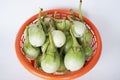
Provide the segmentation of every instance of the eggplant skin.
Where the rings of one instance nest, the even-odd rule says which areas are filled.
[[[27,57],[32,60],[37,58],[40,53],[40,48],[36,47],[33,47],[29,42],[25,42],[23,48],[23,50],[26,56]]]

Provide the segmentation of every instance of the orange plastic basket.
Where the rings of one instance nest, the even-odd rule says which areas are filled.
[[[62,79],[68,80],[73,79],[79,77],[80,77],[85,74],[93,68],[96,64],[97,63],[101,53],[102,45],[102,44],[99,32],[98,31],[93,23],[85,17],[83,16],[84,21],[85,21],[88,26],[87,26],[92,33],[93,35],[93,39],[92,46],[94,53],[94,54],[90,60],[85,64],[83,68],[77,71],[64,74],[60,75],[54,74],[49,74],[39,70],[38,71],[35,67],[34,69],[33,62],[34,61],[29,61],[24,55],[22,50],[24,39],[23,33],[27,25],[28,26],[30,24],[35,22],[38,16],[38,14],[37,14],[33,16],[24,23],[19,30],[19,31],[16,37],[15,46],[17,56],[20,61],[25,68],[29,71],[35,75],[37,75],[39,77],[49,80],[64,80]],[[56,10],[51,10],[43,11],[42,14],[43,15],[46,13],[44,12],[48,12],[49,15],[53,16],[55,11],[57,12],[57,18],[61,18],[65,17],[69,15],[71,16],[72,15],[70,11],[66,10],[62,10],[58,9]],[[77,18],[79,17],[78,13],[75,13],[75,17]]]

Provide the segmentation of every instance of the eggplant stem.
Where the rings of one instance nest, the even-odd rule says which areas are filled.
[[[38,15],[38,20],[37,24],[38,26],[43,23],[40,22],[43,20],[41,18],[42,14],[41,13],[43,10],[41,7]]]
[[[49,32],[49,35],[50,47],[49,51],[55,52],[56,50],[55,45],[53,41],[52,32]]]
[[[51,33],[54,29],[55,31],[55,26],[54,28],[50,22],[49,24]]]
[[[45,12],[45,13],[42,19],[44,21],[45,18],[47,17],[48,13],[49,12]]]
[[[46,33],[47,31],[46,26],[43,20],[43,19],[41,19],[43,9],[41,7],[38,15],[38,19],[37,26],[42,25],[43,26],[42,28]],[[45,18],[45,17],[47,14],[46,12],[44,16],[42,17]]]
[[[65,36],[66,34],[66,20],[67,19],[63,18],[64,24],[65,29],[64,30]]]
[[[41,22],[43,26],[43,30],[46,32],[47,32],[46,25],[44,22],[44,21],[41,20]]]
[[[55,30],[57,28],[56,23],[57,25],[56,17],[57,11],[55,11],[54,14],[54,18],[53,18]]]
[[[65,46],[65,45],[60,49],[60,54],[61,56],[64,50]]]
[[[69,10],[71,11],[73,20],[76,20],[74,12],[74,10],[72,9]]]
[[[70,22],[70,33],[72,37],[73,41],[73,46],[80,46],[77,40],[73,34],[72,29],[72,22]]]
[[[54,17],[49,16],[50,20],[51,19],[49,24],[50,28],[53,28],[51,29],[55,30],[57,26],[56,27],[55,21],[57,24],[56,19],[52,18]]]
[[[67,16],[68,20],[72,22],[75,21],[69,16]]]
[[[49,42],[49,39],[46,43],[46,46],[44,51],[43,52],[43,53],[47,53],[46,52],[48,48]]]
[[[82,8],[81,10],[82,4],[82,0],[80,0],[79,8],[78,9],[79,17],[81,22],[85,22],[83,21],[82,12]]]

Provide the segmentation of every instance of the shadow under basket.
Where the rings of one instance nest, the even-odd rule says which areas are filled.
[[[15,44],[16,53],[19,60],[22,64],[28,71],[41,78],[43,78],[49,80],[64,80],[62,79],[69,80],[74,79],[80,77],[88,72],[95,66],[98,61],[101,54],[102,44],[100,35],[94,24],[89,20],[85,17],[83,16],[84,21],[87,25],[88,28],[91,32],[93,36],[92,47],[92,48],[94,52],[94,54],[89,61],[86,62],[82,69],[81,69],[77,71],[71,72],[64,74],[49,74],[42,71],[36,69],[36,67],[35,69],[33,65],[34,61],[31,61],[26,58],[23,51],[22,50],[24,41],[24,37],[23,34],[26,27],[27,26],[32,23],[35,23],[37,19],[38,15],[39,14],[37,14],[33,16],[24,23],[19,30],[19,32],[17,34]],[[67,10],[63,10],[58,9],[54,10],[50,10],[44,11],[42,13],[43,16],[47,11],[48,15],[53,16],[55,11],[56,12],[57,12],[56,18],[62,19],[63,18],[68,16],[72,16],[71,12]],[[79,17],[78,13],[75,13],[76,20],[77,19],[79,19]]]

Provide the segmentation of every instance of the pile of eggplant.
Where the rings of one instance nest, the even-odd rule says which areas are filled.
[[[91,45],[92,43],[92,34],[86,25],[82,17],[82,13],[81,9],[82,1],[80,0],[80,5],[78,10],[79,14],[79,20],[76,20],[73,9],[70,10],[72,14],[72,18],[71,16],[67,16],[67,17],[61,19],[57,19],[56,17],[57,12],[55,12],[53,18],[51,15],[50,17],[48,13],[45,13],[45,15],[41,16],[41,14],[43,10],[41,9],[40,9],[37,21],[34,23],[29,24],[31,25],[26,26],[26,28],[24,32],[24,36],[25,40],[23,46],[23,51],[25,56],[30,60],[34,60],[34,67],[39,70],[41,70],[47,73],[63,73],[63,74],[67,72],[80,70],[85,64],[87,60],[89,60],[93,54],[93,50]]]

